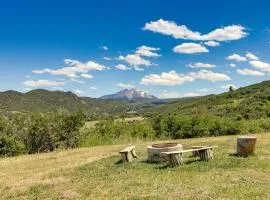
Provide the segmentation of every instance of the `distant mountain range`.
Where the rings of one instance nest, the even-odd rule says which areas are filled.
[[[171,99],[160,99],[148,93],[134,89],[126,89],[115,94],[104,96],[100,98],[80,97],[71,92],[55,91],[51,91],[40,89],[30,91],[26,93],[22,93],[14,91],[10,91],[0,92],[0,113],[13,112],[45,112],[53,110],[79,111],[80,110],[91,116],[95,117],[113,115],[118,115],[148,112],[154,111],[154,112],[177,113],[184,115],[190,115],[190,113],[197,113],[204,112],[220,116],[233,116],[238,115],[243,118],[248,119],[256,119],[261,116],[266,117],[270,117],[270,81],[264,81],[264,82],[237,89],[237,90],[216,95],[210,95],[198,97]]]
[[[92,98],[88,97],[79,97],[75,94],[71,92],[55,91],[50,91],[41,89],[37,89],[24,93],[10,90],[4,92],[0,92],[0,112],[46,112],[52,110],[62,110],[71,111],[71,112],[80,110],[88,114],[97,116],[102,115],[114,115],[126,113],[131,112],[138,112],[142,110],[142,107],[149,107],[153,106],[149,104],[147,105],[138,104],[135,102],[131,102],[123,99],[121,100]]]
[[[137,113],[160,104],[166,103],[166,100],[160,100],[156,97],[145,92],[134,89],[130,89],[124,90],[112,95],[107,95],[100,98],[80,97],[75,94],[71,92],[55,91],[50,91],[42,89],[38,89],[23,93],[11,90],[3,92],[0,92],[0,112],[45,112],[53,110],[64,110],[72,112],[77,111],[82,111],[90,115],[96,116],[117,115],[127,113]]]
[[[148,92],[141,91],[134,88],[130,89],[125,89],[121,91],[114,94],[106,95],[101,97],[101,99],[113,99],[120,100],[118,99],[131,100],[141,99],[154,100],[158,100],[158,98],[152,95],[147,93]]]

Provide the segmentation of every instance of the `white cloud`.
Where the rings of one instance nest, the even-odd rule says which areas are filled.
[[[220,46],[220,43],[215,41],[208,41],[203,43],[205,44],[205,45],[213,47]]]
[[[147,23],[145,25],[143,29],[145,30],[149,30],[153,32],[159,33],[172,36],[177,39],[198,40],[207,40],[224,41],[237,40],[242,38],[246,36],[247,34],[244,27],[240,25],[233,25],[220,28],[214,30],[208,33],[203,35],[198,32],[194,32],[189,29],[184,25],[178,25],[174,22],[172,21],[168,21],[161,19],[159,19],[159,20]]]
[[[264,72],[270,73],[270,63],[268,63],[261,61],[249,61],[250,64],[257,69]]]
[[[107,46],[101,46],[100,49],[102,49],[106,51],[109,49]]]
[[[230,25],[232,26],[228,26],[216,29],[213,31],[205,35],[202,35],[202,40],[208,40],[225,41],[238,40],[246,36],[247,34],[244,27],[240,25]]]
[[[229,89],[231,86],[233,89],[237,89],[237,87],[233,84],[226,84],[228,85],[224,85],[220,87],[224,89]]]
[[[43,74],[48,73],[52,75],[61,75],[66,76],[69,78],[77,78],[78,76],[78,74],[86,73],[90,71],[101,71],[107,69],[109,69],[103,65],[97,63],[92,61],[89,61],[85,63],[83,63],[77,60],[67,59],[64,60],[64,63],[69,66],[57,69],[51,69],[33,70],[32,72],[36,74]]]
[[[263,76],[266,75],[262,72],[248,69],[237,69],[237,73],[241,75],[254,76]]]
[[[142,58],[139,55],[135,54],[129,54],[125,56],[119,56],[119,60],[121,60],[125,61],[132,66],[139,66],[141,65],[146,66],[150,66],[153,64],[150,61]]]
[[[204,63],[198,62],[196,63],[191,63],[187,65],[188,67],[193,68],[213,68],[217,66],[213,64]]]
[[[82,73],[84,74],[81,74],[81,77],[88,79],[92,79],[94,77],[91,75],[86,73]]]
[[[90,90],[97,90],[98,88],[94,86],[90,87]]]
[[[237,65],[233,63],[231,63],[228,65],[232,68],[238,67],[237,66]]]
[[[260,60],[259,59],[257,56],[250,52],[247,52],[246,55],[247,59],[252,61],[256,60]]]
[[[119,86],[119,87],[128,89],[131,88],[135,88],[135,86],[131,84],[118,83],[117,86]]]
[[[24,81],[23,83],[25,86],[32,87],[52,87],[59,86],[63,86],[66,84],[63,82],[54,81],[46,80],[26,80],[28,81]]]
[[[149,60],[144,58],[145,57],[149,57],[147,58],[153,57],[157,57],[162,56],[154,51],[156,51],[160,50],[160,48],[156,48],[143,45],[137,48],[134,54],[128,54],[124,56],[122,55],[121,55],[116,59],[121,60],[126,62],[131,66],[132,66],[134,70],[139,71],[143,71],[145,70],[141,67],[143,66],[147,66],[145,67],[152,66],[158,66],[158,64],[153,63]],[[122,66],[118,66],[118,68],[119,70],[123,70],[123,64]],[[130,68],[125,68],[125,70],[129,69]]]
[[[183,74],[179,74],[174,71],[167,72],[163,72],[159,75],[160,74],[152,74],[144,76],[141,80],[140,83],[146,85],[165,85],[169,86],[180,85],[186,82],[191,82],[197,79],[204,80],[208,80],[212,82],[220,81],[224,81],[231,80],[226,74],[218,73],[213,72],[208,70],[201,70],[197,72],[192,72],[185,75]]]
[[[188,74],[196,79],[207,80],[208,80],[212,82],[222,81],[226,81],[231,80],[231,79],[228,75],[220,73],[213,72],[209,70],[201,70],[197,72],[192,72]]]
[[[109,57],[103,57],[103,59],[109,61],[113,59]]]
[[[136,54],[147,57],[157,57],[161,56],[161,55],[153,51],[157,51],[161,49],[159,48],[149,47],[144,45],[139,47],[138,47],[136,51]]]
[[[127,66],[122,64],[121,64],[119,64],[115,66],[115,69],[120,70],[125,70],[123,71],[128,70],[132,69],[128,67]]]
[[[137,66],[134,66],[134,70],[137,71],[144,71],[144,69]]]
[[[229,56],[225,59],[239,62],[243,62],[248,60],[246,58],[241,56],[237,54],[233,54]]]
[[[159,75],[157,74],[153,74],[147,75],[142,78],[140,83],[146,85],[166,85],[170,86],[183,84],[184,82],[189,81],[193,81],[194,79],[194,78],[190,76],[186,76],[181,74],[177,74],[175,71],[172,71],[168,72],[163,72]]]
[[[183,43],[183,44],[175,46],[173,49],[173,50],[175,53],[186,54],[202,53],[206,53],[210,51],[205,47],[200,44],[192,43]]]

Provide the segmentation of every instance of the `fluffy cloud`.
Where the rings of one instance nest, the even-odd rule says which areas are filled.
[[[196,63],[191,63],[187,65],[188,67],[193,68],[212,68],[216,67],[216,65],[205,63],[198,62]]]
[[[255,55],[250,52],[248,52],[247,51],[246,56],[247,59],[253,61],[251,60],[255,61],[253,60],[259,60],[259,58]]]
[[[270,73],[270,63],[268,63],[261,61],[249,61],[250,64],[257,69],[264,72]]]
[[[28,81],[24,81],[23,83],[25,86],[32,87],[52,87],[59,86],[63,86],[66,84],[63,82],[56,81],[44,80],[26,80]]]
[[[137,48],[134,54],[128,54],[124,56],[122,55],[121,55],[116,59],[121,60],[127,62],[134,70],[139,71],[144,71],[143,66],[149,67],[147,66],[156,66],[159,64],[156,64],[152,63],[149,59],[145,59],[145,57],[149,57],[147,58],[153,57],[157,57],[162,56],[154,51],[156,51],[160,50],[160,48],[156,48],[143,45]],[[124,70],[123,66],[118,66],[118,70]],[[125,70],[127,69],[126,67]]]
[[[102,49],[106,51],[110,49],[106,46],[101,46],[100,49]]]
[[[153,51],[157,51],[161,49],[159,48],[149,47],[144,45],[139,47],[138,47],[135,53],[142,56],[149,57],[157,57],[161,56],[161,55]]]
[[[146,66],[150,66],[153,64],[148,60],[144,59],[139,56],[141,55],[133,54],[129,54],[125,56],[119,56],[119,60],[121,60],[125,61],[132,66],[139,66],[141,65]]]
[[[169,72],[164,72],[159,75],[158,74],[154,74],[146,75],[146,76],[142,78],[140,83],[146,85],[166,85],[170,86],[183,84],[183,83],[188,81],[190,82],[194,80],[194,78],[190,76],[186,76],[181,74],[177,74],[175,71],[171,71]]]
[[[228,65],[232,68],[235,68],[237,65],[233,63],[231,63]]]
[[[147,75],[142,78],[140,83],[146,85],[168,85],[166,86],[180,85],[186,82],[191,82],[197,79],[204,80],[208,80],[212,82],[220,81],[224,81],[231,80],[226,74],[218,73],[213,72],[209,70],[201,70],[197,72],[192,72],[185,75],[183,74],[179,74],[174,71],[166,72],[161,73],[160,75],[158,74],[153,74]]]
[[[98,88],[94,86],[92,86],[91,85],[90,90],[97,90]]]
[[[115,69],[120,70],[125,70],[123,71],[128,70],[132,69],[128,67],[127,66],[122,64],[121,64],[119,64],[115,66]]]
[[[213,47],[220,46],[220,43],[215,41],[208,41],[203,43],[205,44],[205,45]]]
[[[109,57],[103,57],[103,59],[109,61],[113,59]]]
[[[226,81],[231,80],[231,78],[225,74],[213,72],[209,70],[201,70],[198,72],[192,72],[188,74],[196,79],[207,80],[208,80],[212,82],[222,81]]]
[[[248,69],[237,69],[237,73],[241,75],[256,76],[263,76],[266,75],[262,72]]]
[[[173,50],[175,53],[186,54],[202,53],[206,53],[210,51],[205,47],[200,44],[192,43],[183,43],[183,44],[175,46],[173,49]]]
[[[77,78],[78,76],[78,74],[82,74],[87,73],[87,72],[96,70],[97,71],[101,71],[107,69],[105,66],[92,61],[89,61],[85,63],[83,63],[77,60],[67,59],[64,60],[64,63],[69,66],[57,69],[51,69],[33,70],[32,72],[36,74],[41,74],[48,73],[52,75],[61,75],[66,76],[69,78]]]
[[[174,22],[172,21],[168,21],[161,19],[159,19],[159,20],[147,23],[145,25],[143,29],[162,34],[172,36],[177,39],[196,40],[205,40],[209,41],[211,40],[220,41],[224,41],[237,40],[242,38],[246,36],[247,34],[244,27],[240,25],[233,25],[220,28],[214,30],[208,33],[203,35],[198,32],[194,32],[189,29],[184,25],[178,25]]]
[[[144,69],[137,66],[134,66],[134,70],[137,71],[144,71]]]
[[[84,73],[80,75],[82,76],[81,77],[88,79],[94,78],[93,77],[93,76],[89,74],[85,73]]]
[[[248,60],[246,58],[241,56],[237,54],[233,54],[229,56],[225,59],[239,62],[243,62]]]
[[[131,84],[118,83],[117,86],[119,86],[119,87],[128,89],[131,88],[135,88],[135,86]]]

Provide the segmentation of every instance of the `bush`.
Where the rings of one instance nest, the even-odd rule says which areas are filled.
[[[81,146],[90,146],[103,145],[121,143],[126,143],[131,142],[135,140],[149,140],[155,138],[155,132],[152,127],[152,126],[148,121],[140,122],[125,122],[124,120],[120,121],[112,119],[111,119],[101,121],[97,124],[96,124],[95,128],[82,130]]]
[[[14,139],[4,135],[0,134],[0,156],[15,156],[17,155],[25,152],[25,149],[23,144],[19,142],[14,140]]]
[[[52,151],[58,148],[73,148],[79,146],[80,132],[80,128],[84,125],[85,121],[85,116],[81,112],[75,113],[53,112],[48,113],[40,114],[15,114],[11,116],[11,118],[3,122],[0,119],[0,133],[2,129],[2,155],[6,154],[10,155],[6,149],[10,149],[16,154],[16,149],[23,146],[25,152],[32,154],[33,153]],[[15,149],[14,151],[11,149]]]

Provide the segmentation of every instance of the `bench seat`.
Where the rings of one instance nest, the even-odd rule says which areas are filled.
[[[183,150],[179,151],[163,152],[161,152],[161,155],[163,155],[167,156],[168,160],[170,166],[173,166],[182,165],[184,161],[184,157],[183,154],[189,152],[197,152],[198,157],[203,161],[209,161],[213,159],[213,153],[212,149],[218,147],[216,146],[211,146],[209,147],[204,147],[196,149]]]

